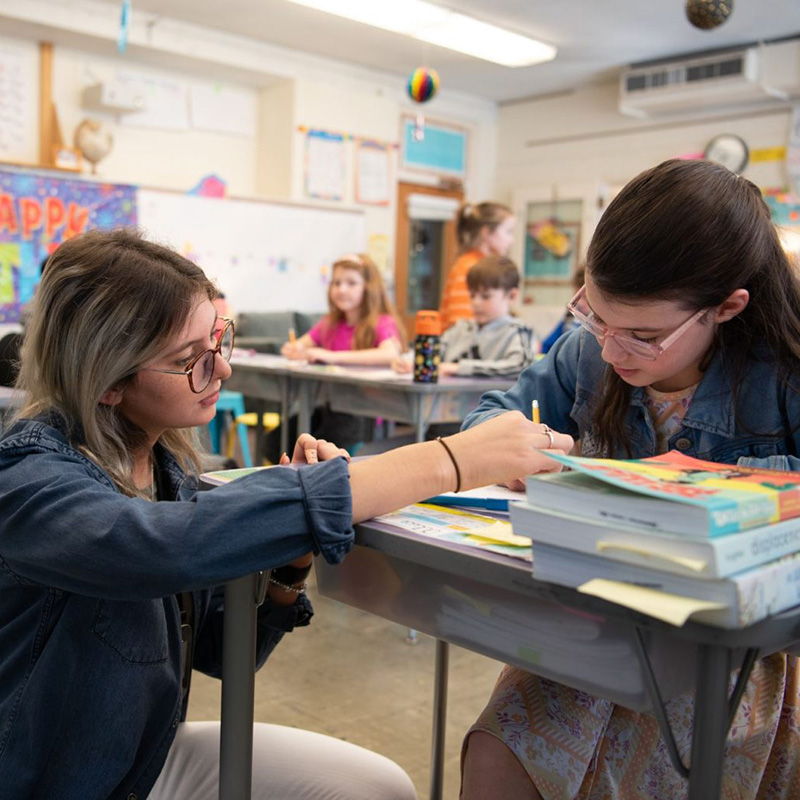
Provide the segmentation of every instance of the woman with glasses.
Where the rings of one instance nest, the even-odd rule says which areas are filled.
[[[537,449],[551,445],[551,435],[519,414],[445,440],[406,447],[351,466],[336,445],[302,434],[294,450],[295,462],[323,461],[318,466],[262,471],[210,492],[195,493],[199,455],[193,430],[211,420],[234,344],[233,323],[216,320],[215,288],[197,266],[173,252],[125,231],[88,233],[65,242],[53,253],[35,299],[18,382],[26,401],[0,443],[0,794],[12,798],[205,800],[218,797],[219,723],[184,723],[192,667],[215,676],[221,671],[223,583],[258,570],[273,569],[266,600],[258,612],[257,658],[260,666],[287,630],[309,623],[311,608],[303,592],[313,552],[333,563],[341,561],[353,545],[352,523],[443,491],[481,485],[547,466]],[[345,742],[294,728],[257,724],[254,731],[254,799],[405,800],[417,797],[409,778],[394,762]],[[569,450],[571,437],[558,435],[552,445]]]
[[[584,457],[644,458],[674,449],[707,461],[800,470],[800,292],[797,276],[786,258],[760,192],[752,183],[711,162],[668,161],[635,177],[612,202],[599,222],[587,253],[585,284],[567,306],[580,327],[559,338],[546,358],[526,369],[509,392],[488,392],[464,423],[472,431],[510,410],[527,410],[537,399],[544,423],[579,440]],[[485,710],[467,735],[462,752],[463,799],[502,798],[676,800],[686,797],[687,783],[672,767],[655,718],[506,666]],[[797,659],[779,652],[757,662],[736,717],[726,751],[723,795],[741,800],[794,797],[800,792],[800,702]],[[691,744],[692,696],[672,700],[666,707],[685,764]],[[506,782],[499,791],[495,778],[500,774]],[[524,489],[519,479],[508,485]]]

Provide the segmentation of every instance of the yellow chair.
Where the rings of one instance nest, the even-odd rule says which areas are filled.
[[[229,430],[227,440],[227,450],[226,455],[229,459],[233,458],[236,440],[233,432],[237,430],[239,425],[243,425],[252,428],[258,426],[258,415],[255,411],[237,415],[234,420],[234,424]],[[262,414],[261,424],[265,434],[275,430],[280,424],[280,415],[276,412],[266,412]]]

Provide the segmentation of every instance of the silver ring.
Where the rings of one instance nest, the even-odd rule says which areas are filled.
[[[554,433],[547,425],[543,425],[543,433],[547,435],[549,439],[549,444],[545,449],[552,449],[554,446]]]

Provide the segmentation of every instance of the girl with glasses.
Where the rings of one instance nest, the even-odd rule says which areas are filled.
[[[635,177],[611,203],[598,224],[587,254],[585,284],[567,306],[580,327],[559,338],[546,358],[526,369],[509,392],[490,392],[464,422],[471,431],[513,409],[529,409],[537,399],[544,423],[577,439],[584,457],[644,458],[674,449],[713,462],[800,470],[800,291],[797,276],[782,249],[767,206],[754,184],[711,162],[669,160]],[[686,796],[687,784],[672,767],[655,718],[506,666],[487,707],[466,737],[462,751],[464,800],[494,797],[597,800],[611,796],[637,800],[678,800]],[[747,800],[795,796],[800,780],[799,669],[796,658],[778,652],[757,662],[734,722],[726,753],[723,795]],[[685,764],[691,741],[692,697],[686,696],[666,704]],[[496,775],[503,775],[506,785],[498,792]],[[519,479],[508,485],[524,489]]]
[[[234,325],[217,320],[215,287],[195,264],[128,231],[84,233],[55,250],[36,294],[18,384],[26,401],[0,443],[0,796],[12,798],[150,798],[174,800],[218,798],[219,723],[185,722],[191,668],[220,675],[224,582],[259,570],[273,569],[265,603],[258,610],[257,660],[260,667],[286,631],[308,623],[312,611],[302,591],[313,553],[337,564],[353,546],[353,523],[455,487],[473,487],[543,468],[545,460],[535,449],[550,445],[550,436],[519,413],[447,439],[403,448],[351,466],[337,445],[302,434],[294,449],[295,462],[324,461],[317,466],[262,471],[210,492],[196,493],[199,456],[194,429],[212,420],[220,386],[229,375]],[[392,761],[348,743],[295,728],[255,725],[253,800],[312,797],[324,800],[409,800],[416,797],[410,778]],[[553,446],[570,448],[570,436],[557,436]]]

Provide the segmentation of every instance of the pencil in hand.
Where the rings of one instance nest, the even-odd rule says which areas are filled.
[[[534,399],[531,405],[531,418],[533,423],[537,424],[541,423],[540,415],[540,411],[538,401]]]

